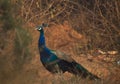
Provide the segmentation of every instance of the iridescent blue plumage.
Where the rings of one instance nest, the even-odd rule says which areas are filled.
[[[44,27],[46,27],[46,25],[42,24],[42,26],[38,26],[37,29],[39,32],[40,30],[40,37],[38,42],[38,46],[40,54],[40,59],[45,68],[49,71],[53,73],[63,72],[63,73],[67,71],[76,75],[79,75],[83,78],[89,77],[91,79],[99,79],[99,78],[91,73],[81,65],[79,64],[69,56],[61,52],[57,51],[56,52],[52,50],[50,50],[50,49],[46,47],[44,33]]]
[[[43,28],[40,32],[40,37],[38,43],[39,48],[40,47],[44,45],[45,47],[45,40]]]

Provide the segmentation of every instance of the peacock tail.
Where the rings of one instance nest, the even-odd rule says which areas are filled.
[[[94,79],[101,79],[95,75],[94,75],[91,73],[81,65],[77,63],[76,64],[76,69],[78,70],[75,70],[79,72],[76,74],[78,74],[83,78],[87,78],[88,77],[93,80]]]

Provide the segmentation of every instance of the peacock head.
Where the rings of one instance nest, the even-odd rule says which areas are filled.
[[[42,25],[37,26],[35,30],[41,31],[42,30],[46,27],[48,27],[48,24],[44,23],[40,24]]]

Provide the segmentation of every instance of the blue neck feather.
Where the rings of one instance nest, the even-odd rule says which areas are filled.
[[[40,32],[40,36],[39,40],[38,45],[39,48],[43,46],[45,46],[45,39],[44,35],[44,31],[43,28]]]

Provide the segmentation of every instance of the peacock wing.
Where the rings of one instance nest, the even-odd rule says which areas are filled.
[[[56,50],[51,50],[51,52],[55,54],[58,58],[69,62],[73,62],[74,60],[71,56],[59,51],[59,50],[54,51]]]

